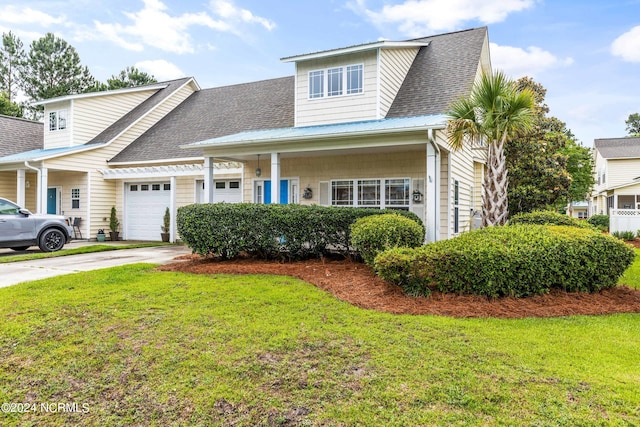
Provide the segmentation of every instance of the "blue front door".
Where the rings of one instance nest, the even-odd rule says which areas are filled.
[[[280,180],[280,204],[288,204],[289,198],[289,180]],[[271,181],[264,181],[264,204],[271,204]]]
[[[49,188],[47,192],[47,214],[57,214],[57,189],[55,188]]]

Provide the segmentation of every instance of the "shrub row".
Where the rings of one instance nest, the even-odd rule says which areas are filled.
[[[545,293],[554,288],[572,292],[592,292],[615,286],[619,278],[633,261],[635,254],[632,248],[617,239],[594,230],[565,226],[515,225],[507,227],[491,227],[466,233],[455,238],[426,245],[416,249],[393,249],[382,253],[376,257],[374,264],[376,272],[385,279],[402,286],[408,295],[429,295],[432,288],[444,292],[483,295],[491,297],[512,296],[521,297]]]
[[[393,212],[411,219],[418,223],[424,237],[424,227],[418,216],[410,212],[385,210],[316,206],[241,203],[237,204],[217,203],[215,204],[196,204],[179,208],[177,215],[177,227],[181,238],[194,252],[202,255],[213,254],[226,258],[233,258],[244,252],[251,255],[267,259],[287,258],[292,260],[319,257],[333,250],[346,255],[352,251],[350,227],[358,218]]]
[[[424,228],[420,226],[417,222],[408,218],[394,213],[395,214],[376,215],[360,218],[351,225],[351,233],[352,245],[368,265],[373,266],[373,262],[376,256],[381,252],[392,248],[403,247],[408,247],[412,248],[420,246],[424,243]]]
[[[571,217],[565,214],[561,214],[553,211],[544,210],[540,211],[535,211],[527,213],[519,213],[510,218],[508,223],[509,225],[526,224],[551,225],[561,225],[585,228],[594,229],[594,226],[588,222]]]
[[[602,231],[608,231],[609,229],[610,224],[610,220],[608,215],[598,214],[596,215],[592,215],[587,221],[592,225]]]

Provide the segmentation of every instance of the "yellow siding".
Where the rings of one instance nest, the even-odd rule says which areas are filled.
[[[305,61],[297,64],[296,115],[296,126],[303,126],[373,119],[377,119],[377,55],[375,51],[341,56],[332,58]],[[309,81],[308,72],[315,70],[324,69],[330,67],[363,64],[363,94],[347,95],[314,99],[308,99]]]
[[[418,48],[410,48],[406,49],[382,49],[380,52],[380,109],[379,114],[380,118],[385,117],[395,98],[399,89],[404,81],[405,77],[415,58],[419,50]]]
[[[17,202],[17,171],[7,171],[5,172],[0,172],[0,196],[13,202]],[[29,187],[25,189],[25,205],[23,207],[35,213],[36,211],[37,174],[32,172],[25,172],[25,181],[29,183]]]
[[[640,176],[640,159],[610,159],[606,168],[606,181],[604,185],[607,188],[629,183],[634,179]]]
[[[158,90],[149,90],[140,92],[109,95],[74,100],[73,116],[73,144],[83,144],[89,141],[154,94]]]

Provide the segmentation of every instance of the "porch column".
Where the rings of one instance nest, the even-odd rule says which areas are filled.
[[[425,223],[426,229],[426,238],[427,242],[434,242],[438,240],[439,232],[439,211],[440,207],[438,186],[440,170],[439,166],[440,154],[434,138],[434,130],[429,130],[428,135],[426,167],[425,200],[425,205],[426,219]]]
[[[214,165],[214,157],[205,157],[204,162],[204,203],[213,203],[214,197],[213,193]]]
[[[25,194],[26,183],[25,174],[25,169],[17,169],[17,185],[16,202],[19,206],[24,208],[26,199]]]
[[[271,153],[271,203],[276,204],[280,204],[280,153]]]
[[[39,193],[38,202],[38,213],[43,214],[47,214],[48,186],[48,169],[44,167],[40,170],[38,186],[38,195]]]
[[[170,219],[170,242],[176,242],[176,217],[177,213],[176,206],[176,184],[177,180],[175,176],[170,177],[170,204],[169,209],[171,214]]]

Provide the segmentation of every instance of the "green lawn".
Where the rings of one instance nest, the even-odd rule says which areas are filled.
[[[168,245],[168,243],[157,243],[118,244],[95,244],[69,249],[63,249],[59,251],[53,252],[17,253],[15,254],[6,254],[0,257],[0,263],[6,263],[58,257],[70,255],[110,251],[126,249],[150,247]]]
[[[0,425],[192,425],[213,426],[298,425],[347,426],[487,425],[574,426],[612,425],[640,425],[640,314],[515,320],[486,319],[458,319],[430,316],[398,316],[355,308],[297,279],[275,276],[204,276],[154,271],[150,265],[135,265],[32,282],[0,289],[0,402],[36,404],[26,413],[0,412]],[[58,403],[67,404],[62,410],[46,412]]]

